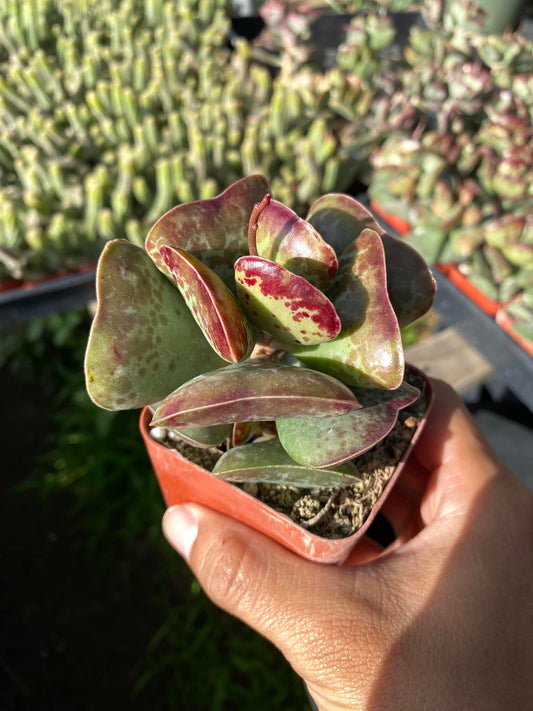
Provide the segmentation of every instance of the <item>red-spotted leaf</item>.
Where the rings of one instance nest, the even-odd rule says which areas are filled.
[[[390,299],[401,327],[415,320],[427,312],[433,303],[435,292],[435,280],[425,262],[415,249],[403,241],[392,237],[386,233],[368,210],[352,197],[340,194],[328,194],[318,199],[310,208],[307,219],[320,233],[325,240],[335,248],[338,255],[344,250],[363,229],[369,228],[377,232],[382,239],[385,252],[387,275],[387,287]]]
[[[146,250],[158,268],[170,277],[170,272],[160,253],[161,247],[168,246],[184,250],[200,260],[216,272],[230,288],[234,289],[233,274],[233,263],[240,256],[248,253],[248,221],[254,206],[269,190],[268,181],[263,176],[255,175],[240,179],[215,198],[191,202],[175,207],[162,216],[151,229],[146,240]]]
[[[181,440],[195,447],[207,449],[205,448],[217,447],[227,440],[230,440],[232,436],[232,425],[229,424],[208,427],[181,429],[172,428],[178,435]]]
[[[383,244],[378,234],[374,230],[364,229],[342,255],[338,276],[330,293],[333,302],[342,322],[342,333],[333,341],[306,348],[292,346],[291,351],[308,366],[330,374],[353,386],[360,387],[395,389],[402,383],[404,370],[404,358],[398,322],[388,297]]]
[[[98,405],[106,409],[117,410],[141,407],[158,401],[184,382],[205,371],[218,368],[225,364],[213,351],[196,324],[179,292],[155,267],[152,261],[143,250],[124,240],[118,240],[107,243],[100,258],[96,278],[98,306],[89,339],[85,362],[86,384],[91,399]]]
[[[164,246],[160,250],[161,255],[196,322],[215,351],[220,357],[229,362],[237,362],[250,354],[254,344],[253,333],[233,295],[217,274],[185,251]]]
[[[334,250],[309,223],[302,219],[289,208],[277,201],[271,200],[261,213],[257,221],[256,242],[257,254],[283,266],[293,273],[303,277],[314,286],[323,291],[329,286],[338,269],[337,257]]]
[[[356,484],[359,479],[355,467],[350,463],[338,466],[333,470],[312,468],[299,464],[290,457],[284,450],[277,439],[249,444],[228,450],[216,463],[212,473],[219,478],[232,482],[261,483],[268,483],[305,488],[323,488],[345,486]]]
[[[260,329],[268,332],[284,342],[300,344],[313,344],[322,343],[336,337],[340,331],[341,323],[332,303],[325,295],[302,277],[294,274],[279,264],[261,257],[245,256],[235,262],[235,276],[238,297],[246,314],[252,323]]]
[[[151,424],[179,428],[208,426],[216,424],[266,420],[303,415],[323,416],[347,412],[359,406],[354,394],[343,384],[328,376],[305,368],[290,366],[260,359],[252,359],[205,374],[184,384],[159,404]]]
[[[312,418],[308,417],[277,420],[276,425],[280,441],[290,456],[304,466],[321,467],[331,467],[352,459],[365,452],[384,438],[391,430],[396,422],[399,410],[415,402],[421,393],[418,389],[405,382],[396,390],[357,390],[357,396],[363,407],[344,415],[321,418]]]

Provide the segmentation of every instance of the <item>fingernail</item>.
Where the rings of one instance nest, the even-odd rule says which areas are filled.
[[[164,515],[162,525],[164,534],[169,542],[184,558],[188,562],[190,558],[190,553],[198,532],[198,521],[189,507],[185,504],[181,504],[169,508]]]

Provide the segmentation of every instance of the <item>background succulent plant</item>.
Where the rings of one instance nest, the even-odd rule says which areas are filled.
[[[395,90],[398,103],[406,102],[415,110],[415,124],[397,126],[389,132],[380,149],[373,153],[369,193],[385,210],[404,219],[413,226],[408,241],[431,263],[456,263],[475,285],[493,299],[505,302],[531,281],[533,191],[533,142],[531,78],[533,74],[533,42],[514,34],[487,36],[471,31],[477,20],[469,4],[456,3],[455,13],[444,27],[437,25],[413,28],[404,55],[405,69],[396,74]]]
[[[30,277],[75,265],[98,254],[106,240],[123,236],[140,245],[148,226],[173,204],[214,196],[229,182],[259,170],[267,173],[279,198],[300,212],[322,192],[347,188],[357,168],[350,166],[338,135],[339,124],[344,122],[335,105],[354,105],[354,94],[344,76],[331,81],[325,72],[305,72],[300,76],[273,77],[269,68],[252,58],[250,43],[239,38],[230,46],[230,24],[225,0],[89,0],[81,5],[73,1],[37,0],[29,4],[6,1],[0,8],[0,276]]]
[[[414,250],[388,236],[361,205],[349,196],[332,193],[317,199],[304,219],[270,196],[268,182],[258,174],[236,182],[216,198],[179,205],[160,217],[146,238],[146,251],[124,240],[111,241],[103,251],[98,268],[98,310],[92,328],[86,356],[86,383],[93,402],[109,410],[155,405],[153,424],[173,429],[201,447],[232,440],[235,445],[217,463],[215,474],[233,481],[274,481],[301,486],[332,486],[353,481],[357,474],[352,459],[382,439],[395,423],[398,411],[418,398],[419,392],[405,381],[400,327],[418,318],[431,306],[435,284],[424,262]],[[277,436],[247,445],[246,439],[274,423]]]

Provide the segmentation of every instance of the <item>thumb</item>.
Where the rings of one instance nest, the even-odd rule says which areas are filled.
[[[377,581],[360,568],[344,568],[317,564],[300,558],[267,537],[232,519],[202,506],[188,503],[168,508],[163,520],[163,530],[170,543],[185,557],[206,593],[219,607],[242,620],[276,645],[300,675],[312,684],[315,679],[322,685],[331,677],[331,685],[338,683],[337,670],[351,661],[347,657],[350,648],[347,637],[354,634],[349,624],[355,619],[361,640],[375,639],[375,632],[371,629],[372,617],[368,612],[377,593]]]

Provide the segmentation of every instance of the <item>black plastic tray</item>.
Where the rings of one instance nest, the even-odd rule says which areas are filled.
[[[51,279],[34,285],[30,287],[21,287],[5,291],[0,293],[0,327],[2,328],[25,322],[37,317],[66,310],[83,305],[95,297],[95,269],[85,272],[77,273]]]

